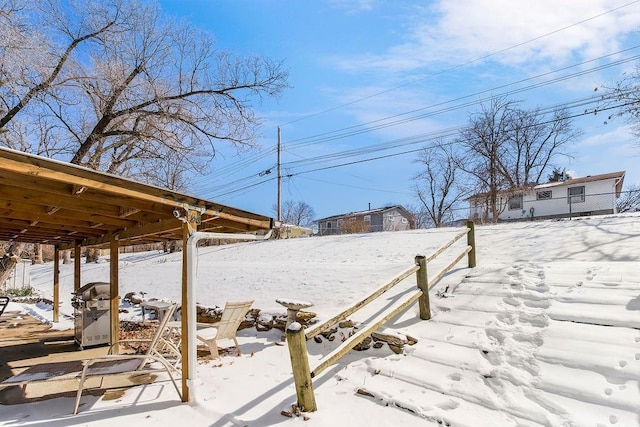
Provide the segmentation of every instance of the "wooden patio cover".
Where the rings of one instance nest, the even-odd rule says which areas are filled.
[[[189,210],[197,212],[199,219],[197,227],[199,231],[226,232],[247,232],[272,228],[273,223],[271,218],[237,209],[206,200],[69,164],[0,147],[0,241],[15,241],[56,245],[61,249],[73,248],[78,243],[82,246],[108,246],[111,236],[117,235],[121,246],[183,238],[182,221],[174,215],[174,211],[184,217]]]

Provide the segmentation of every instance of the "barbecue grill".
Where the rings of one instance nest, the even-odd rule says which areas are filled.
[[[110,344],[110,299],[109,294],[110,288],[110,284],[105,282],[92,282],[85,285],[73,293],[72,304],[74,308],[74,328],[75,340],[80,349],[91,346]]]

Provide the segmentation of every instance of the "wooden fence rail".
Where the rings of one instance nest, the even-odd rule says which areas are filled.
[[[420,319],[427,320],[431,318],[429,296],[429,290],[466,255],[468,259],[468,268],[476,267],[475,234],[473,221],[467,221],[467,230],[460,233],[429,257],[425,257],[421,255],[416,256],[414,264],[380,287],[364,299],[352,305],[342,312],[305,333],[300,324],[296,322],[290,324],[287,328],[286,334],[296,390],[298,405],[302,410],[311,412],[317,410],[313,389],[312,379],[337,361],[369,335],[404,310],[417,301],[419,305]],[[324,357],[312,371],[309,366],[306,340],[311,338],[325,331],[374,300],[415,272],[418,290],[413,292],[401,302],[395,304],[375,317],[372,323],[361,329],[355,334],[344,341],[340,346]],[[427,271],[427,263],[433,260],[467,234],[467,246],[451,263],[444,268],[429,281]]]

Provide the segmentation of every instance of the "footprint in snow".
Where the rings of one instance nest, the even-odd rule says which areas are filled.
[[[459,373],[453,373],[449,375],[448,374],[448,378],[455,381],[460,381],[461,379],[461,374]]]
[[[510,297],[506,297],[502,299],[504,303],[514,307],[518,307],[520,304],[520,302],[514,298]]]
[[[490,340],[495,341],[501,345],[503,344],[505,339],[505,335],[500,331],[496,329],[487,328],[485,332],[487,336]]]
[[[459,403],[453,400],[448,400],[444,402],[440,402],[436,404],[437,407],[444,410],[449,410],[456,409],[459,405]]]

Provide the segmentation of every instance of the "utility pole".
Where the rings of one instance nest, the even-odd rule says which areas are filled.
[[[279,126],[277,129],[277,219],[280,223],[281,219],[281,134]]]

